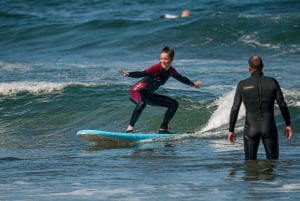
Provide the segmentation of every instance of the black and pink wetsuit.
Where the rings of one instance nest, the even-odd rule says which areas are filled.
[[[130,99],[136,104],[136,108],[134,110],[130,121],[130,125],[134,127],[134,126],[143,110],[147,104],[155,106],[167,107],[168,108],[165,114],[161,127],[163,129],[168,129],[168,125],[170,121],[174,115],[178,107],[178,102],[172,98],[154,93],[160,86],[166,83],[170,76],[171,76],[183,83],[194,87],[194,83],[186,77],[178,73],[175,68],[171,67],[167,70],[163,69],[161,63],[154,65],[143,71],[129,72],[128,77],[139,78],[144,77],[130,88]]]

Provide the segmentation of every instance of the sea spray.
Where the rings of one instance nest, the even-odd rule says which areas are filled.
[[[214,111],[209,120],[207,124],[201,131],[202,132],[206,132],[220,127],[229,123],[229,119],[231,107],[232,105],[235,92],[235,89],[233,89],[233,90],[226,94],[225,94],[217,99],[216,99],[214,104],[217,105],[217,109]],[[240,109],[239,115],[238,119],[241,119],[245,114],[245,109],[243,105],[242,105]]]

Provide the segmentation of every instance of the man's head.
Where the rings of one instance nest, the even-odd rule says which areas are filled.
[[[262,59],[260,56],[254,55],[255,56],[251,56],[248,61],[248,65],[250,73],[257,71],[262,71],[262,70],[264,66]]]

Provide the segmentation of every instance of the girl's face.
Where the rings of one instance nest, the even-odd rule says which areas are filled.
[[[163,68],[167,70],[171,66],[172,60],[166,52],[162,52],[160,55],[160,62]]]

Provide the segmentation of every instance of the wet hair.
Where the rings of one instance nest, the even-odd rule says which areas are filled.
[[[255,70],[262,70],[264,66],[262,59],[260,56],[254,55],[255,56],[251,56],[248,61],[248,65],[250,66]]]
[[[170,48],[169,46],[165,46],[162,50],[161,53],[163,53],[163,52],[168,54],[171,59],[173,60],[175,55],[175,53],[174,49]]]

